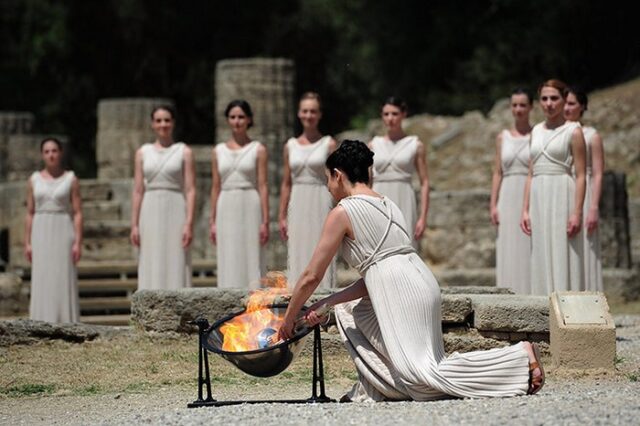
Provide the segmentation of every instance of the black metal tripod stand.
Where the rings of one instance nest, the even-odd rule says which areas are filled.
[[[313,360],[312,395],[309,399],[285,400],[250,400],[216,401],[212,395],[208,356],[208,352],[204,344],[208,332],[210,327],[207,319],[199,319],[193,322],[198,328],[199,357],[198,376],[198,398],[194,402],[187,404],[189,408],[212,406],[216,407],[229,405],[267,403],[318,403],[337,402],[326,396],[325,391],[324,374],[320,330],[319,325],[314,326]],[[206,386],[206,398],[203,398],[203,387]]]

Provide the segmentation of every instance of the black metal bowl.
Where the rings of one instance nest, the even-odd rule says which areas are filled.
[[[219,328],[228,321],[240,315],[246,314],[244,310],[228,316],[216,322],[207,330],[203,345],[209,351],[218,354],[244,372],[250,375],[258,377],[269,377],[277,375],[286,369],[293,361],[303,348],[305,338],[314,328],[302,327],[297,330],[294,337],[276,345],[254,350],[241,352],[230,352],[222,349],[224,337]],[[284,314],[288,305],[284,304],[275,304],[264,307],[273,311],[277,314]],[[302,316],[307,307],[303,307],[298,317]]]

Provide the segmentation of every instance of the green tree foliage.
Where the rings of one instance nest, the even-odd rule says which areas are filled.
[[[623,2],[565,0],[525,2],[509,0],[444,1],[287,0],[228,2],[199,0],[180,2],[173,0],[0,0],[0,110],[29,110],[36,114],[38,131],[68,134],[74,153],[74,167],[81,175],[90,176],[95,172],[94,153],[97,101],[109,97],[161,96],[175,99],[179,113],[178,136],[191,143],[214,143],[214,77],[216,61],[226,58],[258,56],[277,56],[293,58],[297,65],[297,91],[315,90],[322,93],[325,103],[324,131],[334,133],[377,115],[381,100],[393,93],[407,98],[413,112],[458,114],[471,109],[489,110],[495,100],[508,94],[514,86],[535,86],[553,75],[592,90],[640,75],[640,52],[633,9]]]

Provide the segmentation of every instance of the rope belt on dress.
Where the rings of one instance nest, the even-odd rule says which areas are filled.
[[[152,187],[147,187],[145,188],[145,192],[154,191],[160,190],[165,191],[183,192],[182,188],[178,187],[160,186],[150,186]]]
[[[571,168],[569,165],[549,164],[545,164],[543,165],[534,165],[533,170],[533,176],[544,175],[571,175]]]
[[[249,182],[236,182],[234,183],[223,183],[221,189],[222,191],[241,190],[254,190],[256,189],[255,185]]]
[[[69,215],[72,213],[71,212],[64,210],[55,210],[43,209],[41,210],[36,210],[35,212],[36,216],[38,214],[60,214]]]

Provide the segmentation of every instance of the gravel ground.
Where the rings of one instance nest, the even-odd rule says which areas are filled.
[[[194,400],[195,388],[166,388],[152,393],[88,396],[32,397],[0,399],[0,424],[20,425],[57,424],[73,425],[86,424],[112,425],[123,424],[201,425],[210,424],[243,424],[270,425],[309,424],[405,424],[409,423],[443,425],[456,424],[506,424],[627,425],[636,425],[640,416],[640,316],[616,316],[619,365],[616,374],[590,375],[568,375],[550,374],[546,385],[539,395],[501,399],[451,400],[432,402],[406,402],[363,404],[318,404],[314,405],[264,404],[231,406],[214,408],[186,409],[186,403]],[[308,386],[297,385],[278,391],[278,395],[265,395],[250,388],[217,390],[214,383],[214,396],[221,400],[245,398],[298,398],[309,396]],[[338,397],[347,390],[328,383],[327,393],[333,397]]]

